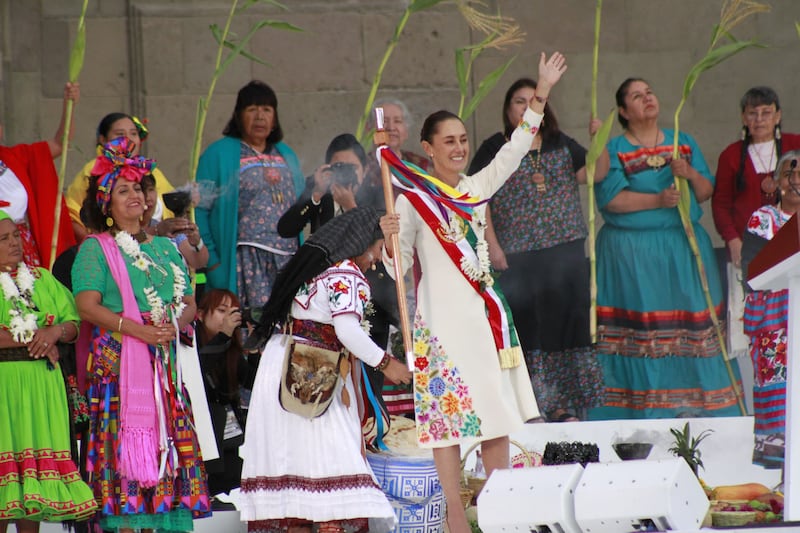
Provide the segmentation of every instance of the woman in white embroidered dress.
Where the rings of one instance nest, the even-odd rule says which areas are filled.
[[[338,351],[344,347],[359,360],[382,371],[393,382],[410,383],[411,375],[407,368],[371,341],[362,325],[370,295],[369,286],[363,272],[373,266],[380,256],[382,238],[377,210],[363,207],[353,209],[329,221],[313,234],[278,275],[268,302],[263,309],[261,325],[252,336],[269,336],[253,387],[244,444],[239,450],[243,460],[240,512],[250,532],[296,531],[309,533],[316,523],[319,532],[388,531],[394,527],[395,516],[391,506],[378,485],[362,452],[363,446],[355,388],[350,373],[337,380],[329,408],[317,418],[309,419],[284,409],[279,401],[280,381],[289,337],[285,334],[270,335],[276,326],[283,326],[293,336],[295,343]],[[360,375],[360,362],[351,357],[355,375]]]
[[[433,195],[408,190],[396,200],[396,217],[388,217],[382,221],[386,243],[383,260],[389,273],[393,276],[395,252],[388,237],[398,231],[402,269],[411,268],[414,248],[418,253],[422,274],[418,289],[417,308],[413,331],[415,363],[414,391],[418,441],[420,446],[432,448],[439,477],[448,505],[447,523],[452,533],[470,531],[463,508],[459,504],[460,445],[481,441],[483,461],[488,475],[495,468],[509,468],[508,435],[539,414],[531,384],[509,314],[503,311],[502,297],[489,272],[488,250],[485,239],[485,206],[475,208],[471,221],[465,220]],[[565,57],[556,51],[549,59],[541,54],[537,91],[519,126],[489,165],[473,176],[463,175],[470,156],[466,129],[457,115],[441,110],[426,119],[421,135],[422,147],[433,162],[433,176],[458,191],[483,200],[489,198],[515,171],[526,154],[537,131],[549,92],[566,69]]]

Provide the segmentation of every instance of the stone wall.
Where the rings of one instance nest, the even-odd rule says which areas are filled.
[[[82,98],[76,112],[76,135],[69,163],[70,177],[93,154],[95,126],[106,112],[125,110],[148,118],[152,135],[145,144],[145,154],[156,159],[174,185],[185,183],[197,101],[208,88],[217,48],[208,25],[222,25],[231,3],[226,0],[89,0],[86,64],[81,76]],[[375,71],[404,7],[403,0],[284,0],[286,12],[264,5],[254,7],[234,23],[234,31],[243,34],[254,20],[264,17],[288,21],[306,30],[299,34],[264,27],[252,41],[251,51],[270,63],[267,67],[238,57],[216,87],[205,130],[204,146],[218,137],[231,113],[237,89],[252,78],[261,78],[276,89],[285,139],[297,152],[306,173],[321,163],[327,142],[337,133],[355,130]],[[613,109],[613,92],[628,75],[648,78],[661,101],[663,127],[672,127],[672,115],[679,100],[686,72],[707,50],[712,25],[718,21],[721,0],[605,0],[603,13],[598,91],[601,115]],[[70,46],[75,33],[82,0],[0,0],[0,118],[8,145],[51,136],[57,126]],[[539,52],[559,50],[568,56],[569,70],[551,99],[564,130],[582,143],[589,142],[586,127],[589,114],[594,8],[592,0],[494,0],[489,5],[516,19],[527,34],[525,44],[504,52],[490,51],[475,64],[474,84],[513,53],[517,60],[468,123],[473,147],[500,127],[500,108],[505,88],[520,75],[535,76]],[[800,16],[797,0],[772,0],[772,11],[752,18],[734,32],[740,38],[757,38],[769,47],[748,50],[701,77],[681,116],[681,129],[695,135],[713,171],[720,150],[738,137],[740,124],[738,100],[748,87],[759,84],[773,85],[785,105],[783,124],[787,131],[800,131],[799,88],[791,76],[800,61],[800,43],[793,24]],[[407,147],[419,151],[416,139],[422,117],[439,108],[457,109],[459,97],[453,60],[454,49],[481,38],[472,33],[453,6],[446,4],[412,16],[387,67],[380,93],[405,99],[417,119]]]

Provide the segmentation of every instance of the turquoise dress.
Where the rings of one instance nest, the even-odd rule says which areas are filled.
[[[605,385],[605,405],[589,410],[589,419],[615,419],[726,416],[740,415],[740,411],[706,302],[696,262],[676,208],[657,208],[628,213],[611,213],[606,206],[622,190],[656,194],[674,183],[670,168],[674,135],[673,130],[664,130],[664,145],[653,148],[634,146],[623,135],[612,139],[608,146],[611,162],[609,175],[596,186],[598,206],[605,220],[597,238],[598,330],[598,358],[602,365]],[[725,318],[723,298],[716,260],[710,238],[699,222],[703,211],[692,193],[690,213],[717,317]],[[687,134],[679,136],[679,154],[713,184],[714,180],[695,141]],[[662,156],[662,167],[653,167],[647,164],[649,156]],[[738,368],[733,372],[739,380]]]

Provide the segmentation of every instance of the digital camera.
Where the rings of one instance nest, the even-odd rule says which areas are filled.
[[[355,165],[343,162],[337,162],[330,165],[329,170],[331,176],[332,182],[342,187],[348,188],[358,184],[358,180]]]

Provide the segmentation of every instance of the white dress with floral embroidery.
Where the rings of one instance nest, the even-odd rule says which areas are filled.
[[[394,527],[395,515],[389,502],[375,481],[374,475],[362,454],[362,435],[352,379],[338,380],[332,403],[324,414],[312,421],[286,411],[279,404],[279,382],[285,351],[286,335],[274,334],[264,349],[253,388],[244,443],[240,450],[243,463],[240,513],[242,521],[257,521],[294,518],[318,522],[370,518],[369,531],[389,531]],[[313,321],[334,326],[338,338],[349,351],[370,366],[378,365],[385,352],[372,342],[361,326],[365,306],[369,299],[369,286],[361,270],[349,259],[326,270],[299,290],[292,305],[291,314],[296,319]],[[341,402],[342,387],[348,388],[350,407]]]
[[[417,307],[413,331],[415,363],[414,396],[418,443],[423,447],[432,448],[471,443],[508,435],[520,429],[526,421],[540,415],[525,363],[510,369],[501,369],[498,354],[482,297],[475,291],[443,248],[436,236],[408,199],[402,195],[397,198],[395,208],[400,217],[400,244],[403,269],[409,269],[413,262],[413,249],[417,250],[422,274],[417,291]],[[489,197],[504,184],[530,149],[533,133],[518,127],[490,164],[473,176],[463,176],[456,189],[482,199]],[[478,239],[485,239],[485,207],[478,207],[470,223]],[[524,119],[536,132],[542,117],[527,109]],[[383,260],[390,275],[394,276],[393,261],[384,253]]]

